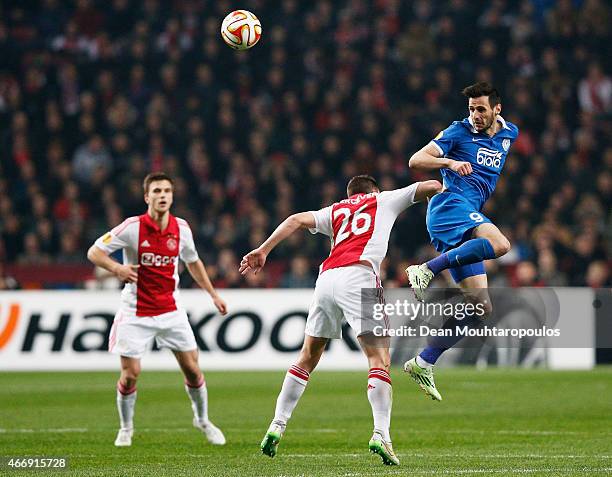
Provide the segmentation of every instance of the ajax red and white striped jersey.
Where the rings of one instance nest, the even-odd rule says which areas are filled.
[[[167,227],[163,232],[148,214],[129,218],[106,234],[96,240],[95,245],[109,254],[123,248],[123,264],[139,265],[137,283],[126,283],[122,293],[122,306],[125,311],[134,313],[138,316],[155,316],[172,311],[177,310],[179,294],[178,258],[187,263],[192,263],[198,260],[191,229],[185,220],[170,215]]]
[[[320,268],[320,274],[329,269],[346,266],[363,261],[368,261],[379,276],[381,263],[387,252],[390,233],[397,217],[400,213],[414,203],[414,198],[418,182],[407,187],[399,189],[377,193],[363,194],[357,194],[325,208],[312,212],[315,218],[316,225],[314,229],[309,229],[312,234],[321,233],[330,236],[332,248],[329,256],[322,264]]]

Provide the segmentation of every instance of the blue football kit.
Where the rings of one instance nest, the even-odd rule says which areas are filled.
[[[454,122],[437,136],[432,142],[444,157],[459,161],[470,162],[473,173],[463,176],[449,169],[441,169],[445,190],[431,198],[428,206],[426,222],[431,241],[438,252],[445,252],[469,240],[473,229],[481,224],[491,222],[481,211],[486,201],[490,197],[494,190],[504,165],[509,149],[518,136],[518,127],[498,116],[497,120],[503,127],[492,137],[477,131],[469,118]],[[448,269],[456,283],[468,277],[484,273],[484,262],[479,262],[453,267]]]

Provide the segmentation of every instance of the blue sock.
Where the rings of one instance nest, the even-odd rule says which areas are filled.
[[[446,269],[450,268],[450,261],[448,257],[448,253],[444,253],[431,260],[426,263],[427,267],[431,270],[434,275],[438,274],[442,271]]]
[[[419,355],[423,360],[432,365],[434,365],[438,359],[447,348],[439,348],[431,346],[427,346]]]
[[[459,342],[464,336],[453,334],[453,336],[446,336],[434,337],[419,355],[426,362],[433,365],[445,351],[449,349]],[[442,329],[451,329],[454,331],[456,326],[467,326],[470,328],[478,327],[480,324],[480,320],[474,316],[469,316],[461,320],[458,320],[452,317],[446,321],[442,327]]]
[[[428,268],[436,275],[447,268],[475,263],[495,258],[495,253],[489,240],[484,238],[475,238],[467,241],[461,245],[427,262]]]

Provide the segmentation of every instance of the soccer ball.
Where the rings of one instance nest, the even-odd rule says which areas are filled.
[[[261,24],[257,17],[251,12],[244,10],[236,10],[226,16],[222,23],[221,30],[221,35],[225,43],[232,48],[238,50],[245,50],[251,48],[259,41],[262,31]]]

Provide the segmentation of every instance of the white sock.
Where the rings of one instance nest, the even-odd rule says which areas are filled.
[[[117,384],[117,405],[120,421],[121,429],[133,429],[133,422],[134,410],[137,396],[136,387],[127,388],[119,382]]]
[[[417,354],[416,360],[416,364],[422,368],[432,368],[434,365],[424,360],[418,355]]]
[[[280,425],[284,429],[293,412],[308,383],[309,373],[296,365],[292,365],[288,370],[286,375],[280,392],[277,400],[274,418],[272,423]]]
[[[389,432],[391,415],[392,401],[392,386],[390,376],[388,372],[381,368],[372,368],[369,370],[367,394],[372,409],[374,424],[374,431],[380,433],[386,441],[391,441]]]
[[[199,422],[206,423],[208,422],[207,388],[203,377],[198,387],[192,387],[185,381],[185,389],[190,399],[194,416]]]

